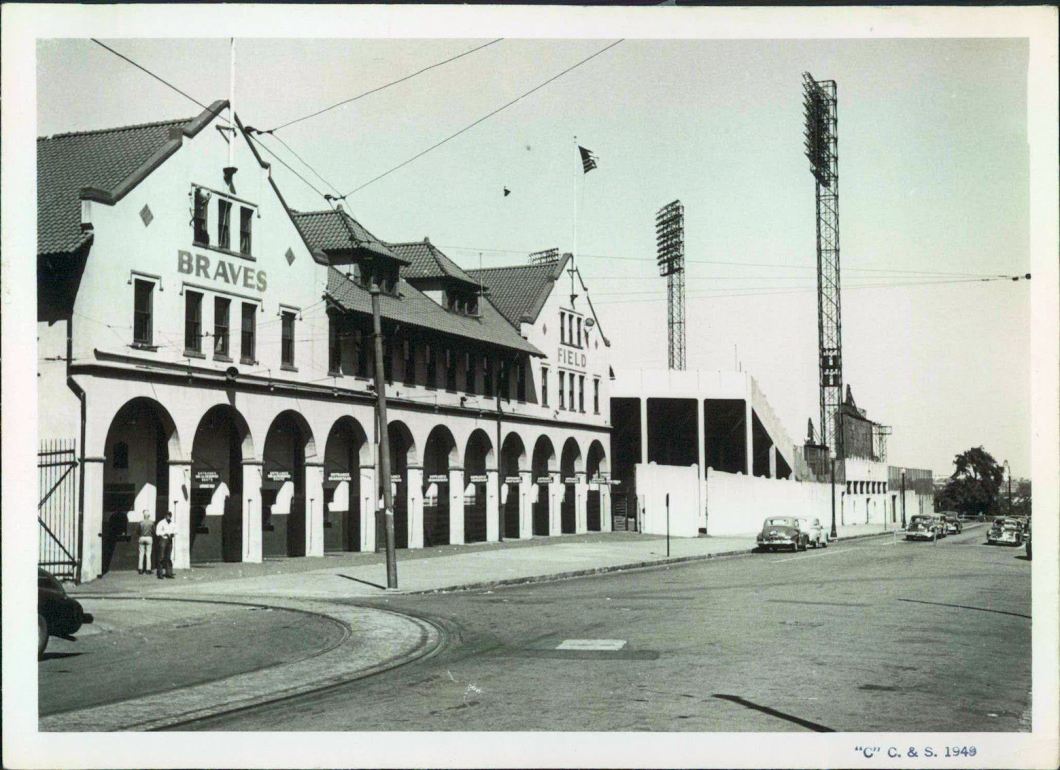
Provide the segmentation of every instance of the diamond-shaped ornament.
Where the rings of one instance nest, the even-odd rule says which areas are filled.
[[[146,203],[139,213],[140,217],[145,227],[149,225],[153,220],[153,214]]]
[[[289,265],[293,264],[295,259],[295,255],[291,248],[288,248],[285,254],[285,257]]]

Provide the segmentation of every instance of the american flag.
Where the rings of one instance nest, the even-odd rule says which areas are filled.
[[[583,167],[583,172],[587,173],[591,170],[597,168],[597,156],[590,150],[579,145],[578,149],[580,153]]]

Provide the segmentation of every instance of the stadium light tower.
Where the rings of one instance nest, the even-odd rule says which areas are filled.
[[[660,275],[667,277],[668,287],[668,368],[674,370],[684,370],[686,366],[685,304],[684,207],[678,199],[659,209],[656,216],[657,258]]]
[[[816,194],[816,232],[818,308],[820,414],[821,443],[830,447],[835,458],[844,458],[841,406],[843,395],[841,324],[840,261],[836,82],[831,80],[817,81],[808,73],[803,73],[805,124],[805,153],[815,180]]]

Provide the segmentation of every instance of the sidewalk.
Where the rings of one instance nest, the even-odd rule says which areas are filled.
[[[671,538],[669,557],[664,537],[625,532],[614,532],[435,548],[398,552],[399,592],[404,593],[441,592],[567,578],[612,571],[749,553],[755,547],[755,536]],[[258,565],[238,564],[198,565],[191,570],[178,572],[176,580],[162,581],[129,573],[116,573],[70,590],[75,595],[225,596],[318,599],[370,598],[388,595],[383,554],[351,553],[315,558],[281,559]],[[839,526],[839,540],[885,532],[881,525]]]

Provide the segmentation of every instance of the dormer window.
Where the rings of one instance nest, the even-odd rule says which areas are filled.
[[[445,293],[445,305],[447,310],[451,313],[468,316],[478,316],[478,294],[465,292],[450,288]]]

